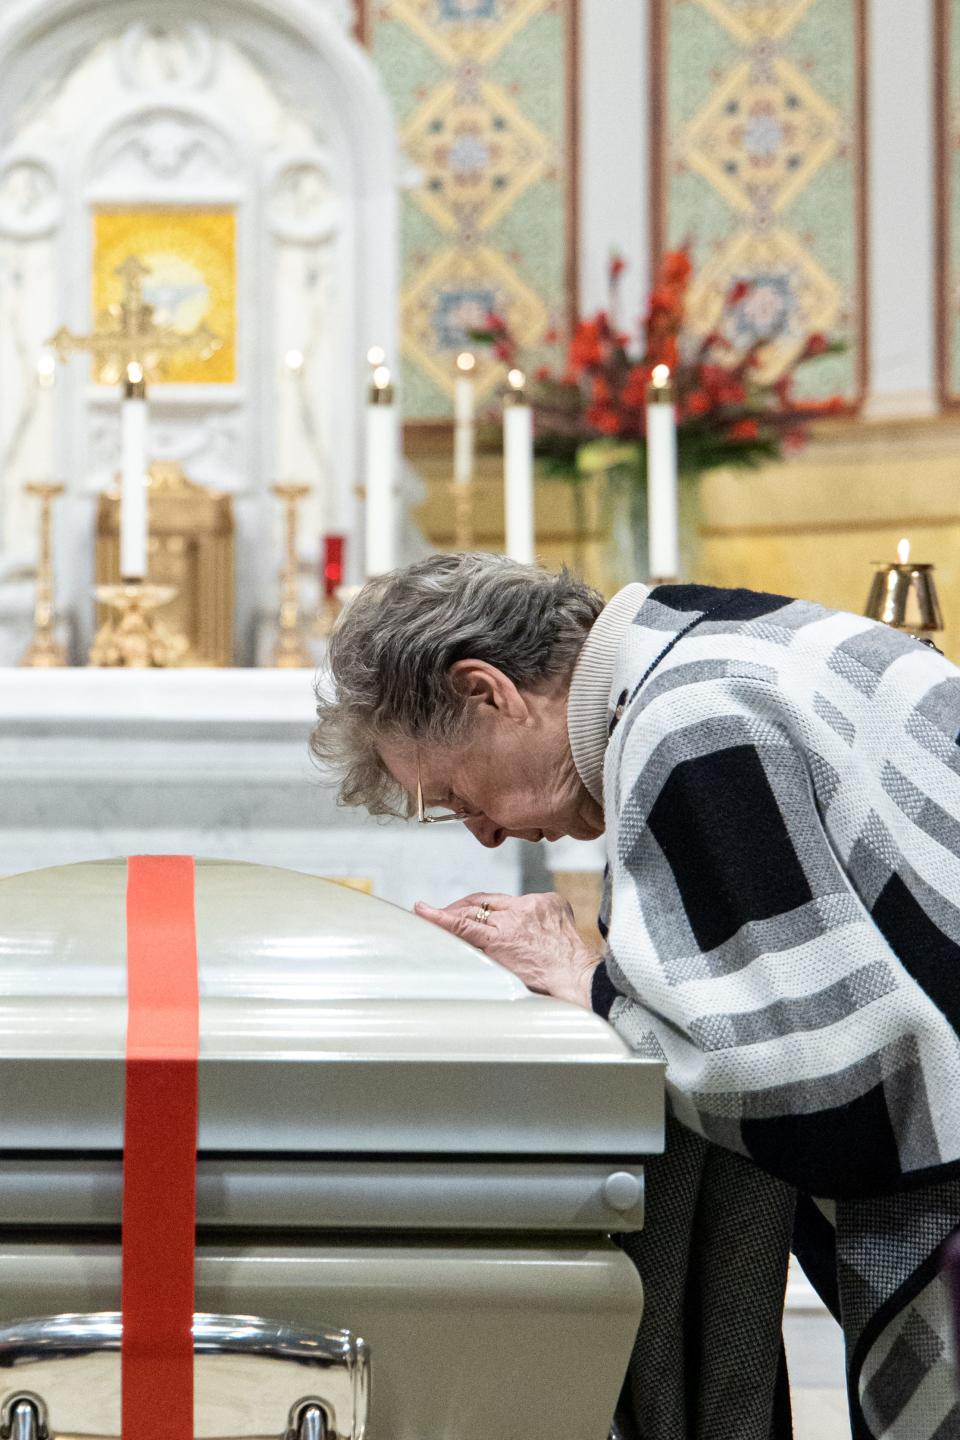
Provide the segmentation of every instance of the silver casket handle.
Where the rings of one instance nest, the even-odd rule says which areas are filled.
[[[368,1419],[370,1374],[369,1351],[364,1341],[347,1331],[299,1329],[254,1316],[194,1315],[195,1440],[366,1440]],[[54,1315],[0,1327],[0,1440],[112,1440],[120,1435],[120,1358],[123,1322],[118,1312]]]

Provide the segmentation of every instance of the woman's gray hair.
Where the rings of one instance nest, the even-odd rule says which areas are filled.
[[[604,603],[599,593],[564,569],[558,574],[489,553],[436,555],[368,582],[344,611],[334,631],[328,657],[329,676],[317,686],[318,722],[310,740],[313,757],[341,774],[340,804],[365,806],[373,814],[396,814],[402,794],[378,756],[377,740],[405,738],[445,745],[464,734],[468,708],[450,680],[450,667],[463,658],[479,659],[499,668],[518,688],[532,689],[571,673],[585,638]]]

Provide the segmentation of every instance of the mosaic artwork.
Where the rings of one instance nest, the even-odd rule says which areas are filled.
[[[505,317],[526,354],[535,358],[547,332],[565,321],[571,297],[573,184],[572,123],[575,0],[367,0],[360,26],[395,104],[404,154],[415,179],[403,203],[403,291],[401,297],[404,409],[411,419],[443,419],[451,414],[456,356],[492,309]],[[502,368],[482,357],[477,371],[481,395],[490,396],[502,381]]]
[[[690,240],[696,269],[690,307],[697,332],[706,335],[720,324],[725,298],[743,280],[750,286],[725,323],[738,346],[764,341],[763,370],[771,379],[796,358],[812,333],[844,341],[843,353],[827,356],[798,373],[796,391],[809,400],[838,396],[852,408],[864,392],[864,213],[863,116],[864,29],[863,0],[654,0],[653,238],[655,251]]]
[[[116,269],[132,255],[138,257],[151,271],[144,281],[144,299],[154,306],[156,322],[187,335],[205,323],[222,343],[216,353],[204,361],[186,349],[182,355],[172,354],[156,383],[228,384],[236,381],[236,218],[231,210],[149,207],[135,210],[101,210],[93,215],[93,313],[98,315],[121,298],[122,283]],[[96,375],[99,383],[109,383],[104,376]]]
[[[960,0],[940,0],[937,7],[938,35],[937,55],[940,69],[938,92],[938,182],[939,254],[938,299],[940,388],[942,401],[950,407],[960,407]]]

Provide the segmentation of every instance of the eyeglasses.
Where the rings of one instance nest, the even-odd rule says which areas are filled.
[[[424,825],[454,822],[462,823],[473,817],[472,812],[462,809],[455,811],[436,810],[431,813],[427,813],[423,796],[420,769],[420,761],[418,755],[417,764],[417,820],[419,824]]]

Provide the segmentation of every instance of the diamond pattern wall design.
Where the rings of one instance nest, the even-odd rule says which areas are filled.
[[[404,411],[411,419],[445,419],[451,414],[456,355],[491,309],[504,315],[526,352],[535,357],[548,331],[566,319],[573,239],[571,218],[575,163],[571,141],[574,0],[366,0],[363,29],[397,111],[403,151],[417,178],[403,198],[403,289],[401,298]],[[476,373],[481,396],[491,396],[502,382],[502,367],[483,354]]]
[[[862,86],[864,82],[864,0],[655,0],[654,100],[657,142],[654,158],[654,248],[692,241],[696,271],[690,306],[696,332],[703,335],[718,327],[726,293],[739,280],[752,282],[729,325],[737,344],[764,341],[763,369],[770,378],[792,361],[813,331],[844,339],[847,349],[798,374],[797,392],[811,400],[837,395],[853,406],[861,399],[864,383],[863,222]]]

